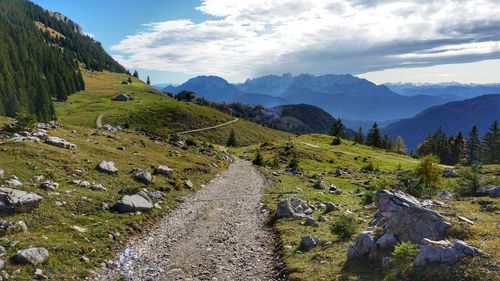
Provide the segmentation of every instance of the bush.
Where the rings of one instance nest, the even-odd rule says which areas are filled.
[[[471,165],[473,166],[463,168],[463,169],[459,170],[459,174],[460,178],[458,181],[458,185],[456,189],[457,193],[462,196],[471,196],[475,195],[477,189],[485,185],[487,182],[483,174],[482,166],[478,165]]]
[[[406,280],[410,272],[412,271],[414,259],[416,258],[418,251],[418,247],[416,244],[409,242],[403,242],[395,246],[392,256],[390,264],[391,268],[385,280]]]
[[[186,140],[186,145],[191,146],[198,146],[198,142],[193,138],[191,137]]]
[[[174,142],[180,141],[181,139],[179,135],[177,134],[173,134],[169,135],[169,141]]]
[[[424,185],[424,181],[423,178],[416,178],[414,174],[410,172],[400,172],[397,176],[395,186],[398,189],[406,193],[416,197],[421,197],[425,195],[429,195],[432,193],[432,189],[428,188]]]
[[[362,167],[362,169],[366,171],[370,171],[372,172],[377,170],[373,164],[372,162],[368,162],[367,164]]]
[[[297,157],[293,157],[290,161],[288,165],[288,168],[294,169],[298,169],[298,166],[299,162]]]
[[[342,214],[336,221],[332,223],[331,228],[331,232],[335,235],[341,240],[347,240],[351,238],[356,232],[356,220],[354,216],[352,215],[348,215]]]
[[[31,131],[36,128],[36,116],[34,115],[23,113],[18,113],[16,116],[16,121],[11,128],[16,131]]]
[[[331,144],[334,145],[340,145],[342,142],[340,138],[338,137],[334,137]]]
[[[257,153],[253,161],[252,162],[254,165],[261,166],[264,164],[264,160],[260,152],[257,152]]]
[[[368,205],[373,203],[375,198],[375,192],[373,191],[366,191],[363,196],[362,199],[362,204],[364,205]]]

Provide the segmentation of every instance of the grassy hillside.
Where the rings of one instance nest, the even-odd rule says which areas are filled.
[[[7,232],[0,245],[7,249],[5,257],[11,257],[18,250],[30,247],[44,247],[49,250],[50,256],[47,262],[36,267],[41,268],[50,280],[74,280],[88,276],[90,269],[97,267],[104,261],[114,256],[115,253],[133,233],[142,231],[147,226],[147,222],[164,213],[175,206],[177,198],[192,192],[176,183],[176,179],[183,177],[189,178],[197,189],[212,179],[214,175],[226,166],[226,162],[219,161],[220,153],[212,150],[213,156],[207,156],[199,152],[199,148],[191,147],[185,150],[172,146],[167,143],[149,140],[147,137],[127,132],[107,134],[96,134],[90,129],[67,124],[63,129],[50,130],[48,135],[61,137],[77,145],[76,151],[50,146],[43,143],[14,143],[0,138],[0,167],[5,170],[5,176],[16,175],[24,185],[20,189],[35,192],[44,198],[40,207],[29,213],[3,217],[2,219],[13,222],[25,221],[29,230],[23,233],[17,230]],[[113,206],[123,195],[136,193],[141,188],[166,192],[161,205],[162,210],[155,209],[149,214],[134,215],[113,213],[102,208],[103,203]],[[152,168],[160,163],[174,169],[174,177],[156,176],[154,184],[146,185],[134,181],[130,172],[134,166],[152,172]],[[35,270],[35,266],[15,266],[6,259],[5,270],[10,273],[20,269],[16,280],[31,280]],[[117,175],[108,175],[97,171],[96,167],[101,160],[114,161],[119,171]],[[41,175],[60,184],[59,188],[52,192],[44,189],[32,178]],[[71,184],[71,180],[83,180],[102,184],[108,191],[96,191]],[[10,123],[11,119],[0,117],[0,126]],[[74,226],[86,228],[84,232],[77,231]],[[68,202],[63,206],[57,206],[57,202]],[[18,245],[10,246],[13,241],[18,241]],[[124,145],[125,151],[116,148]],[[5,179],[0,178],[0,184]]]
[[[141,129],[163,137],[177,132],[217,125],[234,119],[234,117],[210,108],[177,101],[165,95],[144,83],[134,78],[131,85],[121,85],[122,81],[128,79],[127,75],[105,72],[84,72],[86,90],[70,96],[67,102],[57,104],[56,109],[59,120],[66,124],[90,127],[95,127],[95,121],[100,114],[104,114],[103,123],[109,123],[127,126],[134,129]],[[214,130],[195,133],[191,135],[199,139],[221,144],[225,143],[231,129],[234,129],[240,144],[245,145],[270,140],[283,139],[293,135],[266,128],[251,122],[241,120],[226,127]],[[127,102],[121,102],[111,101],[119,93],[126,93],[133,97],[133,101]]]
[[[333,280],[382,280],[385,274],[380,267],[374,266],[366,262],[347,262],[347,248],[354,238],[344,241],[340,240],[330,232],[331,223],[347,210],[353,211],[357,219],[357,233],[366,230],[376,209],[372,208],[365,208],[361,198],[352,194],[361,192],[369,193],[378,188],[390,188],[398,171],[413,170],[417,164],[417,160],[404,156],[352,143],[344,140],[342,144],[337,146],[331,145],[331,137],[323,135],[305,135],[283,142],[275,142],[264,145],[233,149],[234,153],[248,159],[254,159],[256,152],[260,151],[268,165],[261,170],[267,175],[271,182],[265,202],[273,214],[279,201],[290,197],[291,193],[312,204],[332,202],[341,207],[333,212],[326,214],[318,210],[313,213],[313,217],[317,222],[320,215],[326,215],[328,221],[319,223],[319,227],[308,227],[302,224],[300,220],[290,220],[282,219],[270,222],[279,235],[285,263],[292,280],[306,280],[310,281]],[[498,234],[498,213],[481,211],[476,198],[466,198],[449,202],[450,208],[443,209],[444,212],[452,214],[449,219],[465,237],[450,236],[450,238],[459,238],[485,251],[488,257],[478,262],[474,262],[464,271],[464,263],[452,267],[444,266],[428,267],[430,272],[442,272],[446,276],[452,276],[452,269],[473,280],[493,280],[499,275],[486,275],[479,271],[480,266],[492,265],[500,258],[500,238]],[[317,236],[328,244],[303,253],[297,250],[301,237],[306,235]],[[343,190],[343,195],[330,194],[327,190],[314,189],[313,185],[319,175],[327,186],[334,184]],[[486,166],[487,175],[496,185],[500,183],[500,166]],[[304,171],[304,175],[293,175],[284,171],[294,156],[298,159],[298,168]],[[443,179],[442,189],[453,190],[458,184],[456,179]],[[466,216],[476,223],[470,227],[457,219],[456,215]],[[334,172],[339,168],[346,168],[350,170],[349,174],[335,177]],[[427,272],[422,274],[422,280],[431,280]],[[499,205],[500,199],[484,198]],[[368,169],[373,168],[374,172],[361,171],[362,168]],[[279,176],[273,175],[272,172],[279,172]]]

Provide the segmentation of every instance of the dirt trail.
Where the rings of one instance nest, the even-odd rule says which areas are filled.
[[[186,198],[179,206],[144,237],[139,238],[131,243],[116,262],[117,268],[103,270],[96,280],[116,280],[120,273],[127,280],[255,280],[277,280],[274,268],[273,239],[270,230],[265,228],[263,223],[264,214],[260,211],[260,198],[266,182],[260,173],[247,161],[236,159],[227,170],[222,172],[208,185],[196,193]],[[257,194],[249,197],[248,194]]]
[[[236,122],[240,120],[237,118],[233,120],[225,123],[214,126],[197,129],[181,132],[177,133],[177,135],[181,135],[186,134],[203,131],[214,129],[226,126]]]

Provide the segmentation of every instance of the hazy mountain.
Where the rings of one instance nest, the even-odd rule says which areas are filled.
[[[500,120],[500,95],[486,95],[462,101],[456,101],[433,107],[425,110],[412,118],[401,120],[387,126],[383,131],[394,138],[401,134],[410,150],[415,150],[418,144],[425,139],[429,132],[434,132],[441,126],[447,134],[455,134],[461,131],[466,135],[474,124],[478,127],[480,134],[484,134],[494,120]]]
[[[396,94],[384,85],[377,85],[367,80],[346,74],[338,75],[331,74],[318,76],[306,74],[295,76],[288,74],[280,75],[270,75],[248,80],[241,84],[234,85],[219,77],[213,76],[201,76],[193,78],[178,87],[166,87],[163,91],[177,93],[183,90],[190,90],[212,101],[239,102],[253,104],[261,104],[267,107],[288,104],[308,104],[318,106],[333,116],[353,120],[378,121],[393,120],[410,117],[431,106],[445,103],[451,99],[446,98],[429,96],[420,96],[408,97]]]
[[[401,95],[410,96],[423,95],[427,95],[445,97],[458,100],[466,99],[488,94],[500,94],[500,84],[470,84],[450,83],[428,84],[398,83],[389,83],[385,85],[393,91]]]

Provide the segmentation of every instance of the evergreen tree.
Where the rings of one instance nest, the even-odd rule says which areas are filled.
[[[353,141],[356,143],[360,144],[364,144],[365,140],[363,132],[361,127],[359,127],[358,131],[356,133],[353,138]]]
[[[137,70],[135,70],[133,74],[133,75],[135,78],[139,78],[139,75]]]
[[[392,150],[393,143],[392,142],[392,141],[387,134],[385,134],[382,140],[382,148],[388,150]]]
[[[338,118],[332,125],[332,126],[329,133],[332,137],[333,136],[341,138],[345,138],[345,127],[342,122],[340,118]]]
[[[488,131],[483,138],[482,148],[481,151],[483,162],[486,164],[500,164],[500,131],[498,125],[498,121],[494,121],[490,127]]]
[[[234,147],[238,146],[238,145],[235,133],[233,129],[231,129],[231,131],[227,141],[227,146],[230,147]]]
[[[129,76],[127,80],[129,84],[130,83],[131,84],[133,82],[131,77]]]
[[[147,84],[150,85],[151,83],[150,78],[151,77],[147,76]]]
[[[382,140],[380,130],[377,123],[374,123],[372,127],[369,131],[367,135],[366,141],[366,145],[375,147],[380,148],[382,148]]]
[[[467,154],[467,142],[464,137],[462,133],[463,132],[459,132],[455,138],[452,147],[452,155],[451,159],[454,164],[458,163],[462,164],[466,164],[468,163]]]
[[[400,136],[398,136],[394,144],[393,149],[394,152],[400,154],[406,154],[406,146],[402,137]]]
[[[480,160],[480,153],[481,145],[479,137],[478,129],[477,129],[476,125],[474,125],[469,133],[469,136],[467,142],[467,150],[468,164],[475,164],[479,162]]]

